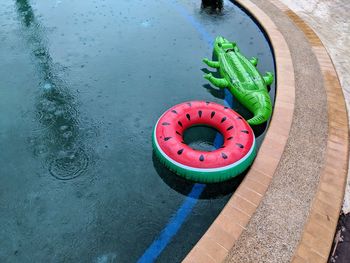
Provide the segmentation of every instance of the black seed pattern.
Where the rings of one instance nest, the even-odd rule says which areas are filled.
[[[232,127],[234,126],[231,126],[227,128],[227,132],[228,131],[234,128]]]
[[[238,118],[237,116],[237,119],[241,119],[243,118],[239,116]]]
[[[241,130],[242,134],[243,133],[249,134],[249,131],[245,130]]]
[[[222,124],[227,118],[225,117],[223,117],[221,121]]]
[[[215,111],[211,112],[211,117],[212,119],[215,115],[215,112],[213,112]]]
[[[188,114],[186,114],[187,119],[190,120],[190,115]]]
[[[165,137],[164,140],[167,141],[173,137]]]
[[[200,161],[204,161],[204,156],[202,155],[200,155],[199,159]]]
[[[199,117],[201,118],[202,114],[202,111],[200,109],[198,112]]]
[[[167,122],[163,122],[162,124],[163,126],[167,126],[171,124]]]
[[[230,140],[234,137],[230,137],[228,138],[226,139],[229,140]]]
[[[170,111],[174,113],[177,114],[177,111],[175,110]]]
[[[180,135],[181,136],[183,135],[179,132],[177,131],[176,130],[176,134]]]
[[[184,149],[181,149],[177,151],[177,154],[180,155],[182,154]]]
[[[224,109],[228,109],[227,105],[226,107],[225,105]]]
[[[192,106],[190,102],[188,102],[187,105],[191,107]]]
[[[245,147],[241,144],[237,143],[236,144],[239,148],[243,148]]]
[[[206,101],[207,106],[210,102]]]
[[[182,123],[179,121],[178,120],[178,124],[182,127],[183,127]]]
[[[223,159],[227,159],[229,157],[224,153],[221,154]]]

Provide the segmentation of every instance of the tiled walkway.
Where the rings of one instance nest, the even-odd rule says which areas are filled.
[[[336,69],[343,89],[348,111],[350,108],[350,29],[350,4],[349,0],[301,0],[297,1],[293,0],[280,0],[307,22],[316,32],[321,39],[329,53],[332,59]],[[343,210],[345,214],[350,212],[350,177],[348,172],[348,178],[347,189],[345,197]]]

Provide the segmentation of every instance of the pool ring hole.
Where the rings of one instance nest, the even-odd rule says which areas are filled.
[[[183,133],[183,140],[188,146],[194,150],[205,151],[211,152],[219,148],[223,145],[222,134],[214,127],[208,125],[202,124],[198,124],[188,127]]]

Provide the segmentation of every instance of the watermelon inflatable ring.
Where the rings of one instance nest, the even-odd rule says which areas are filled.
[[[241,173],[249,167],[255,158],[256,153],[254,133],[248,123],[237,113],[231,109],[215,103],[202,101],[191,101],[176,105],[165,112],[159,119],[153,131],[153,148],[156,155],[164,165],[177,174],[187,179],[198,182],[207,183],[212,183],[224,181],[234,177]],[[204,125],[215,128],[223,135],[224,139],[223,145],[220,148],[213,151],[203,151],[195,150],[188,146],[183,140],[183,135],[186,129],[196,125]]]

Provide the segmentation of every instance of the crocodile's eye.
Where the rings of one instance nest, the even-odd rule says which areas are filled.
[[[222,47],[222,45],[219,41],[218,46],[221,47]]]

